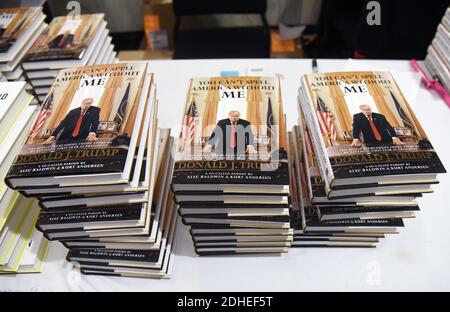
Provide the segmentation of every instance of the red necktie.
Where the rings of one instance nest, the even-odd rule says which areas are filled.
[[[368,119],[369,123],[374,135],[376,140],[379,141],[383,140],[382,139],[381,136],[376,127],[373,121],[371,116],[369,116]]]
[[[72,134],[72,137],[76,137],[78,135],[81,125],[83,119],[84,113],[82,110],[80,113],[80,115],[78,119]]]
[[[232,124],[232,129],[230,141],[230,147],[234,149],[235,147],[236,149],[236,125]]]

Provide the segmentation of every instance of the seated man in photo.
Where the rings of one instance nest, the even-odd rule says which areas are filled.
[[[92,106],[93,100],[92,98],[85,98],[81,103],[80,107],[71,110],[59,124],[57,128],[53,131],[51,136],[42,144],[47,145],[52,144],[56,141],[58,144],[82,141],[92,142],[97,140],[97,132],[99,124],[100,107]]]
[[[210,153],[214,145],[215,151],[217,154],[236,155],[242,155],[246,153],[252,154],[256,152],[254,146],[254,137],[251,128],[251,123],[248,121],[240,118],[240,112],[236,110],[231,110],[228,115],[228,118],[224,119],[218,121],[216,126],[208,140],[202,152]]]
[[[360,134],[362,136],[364,144],[386,144],[403,145],[404,143],[396,136],[396,132],[386,119],[384,115],[372,112],[371,107],[365,103],[359,106],[361,112],[354,115],[353,118],[353,123],[352,127],[353,139],[351,146],[358,147],[362,145],[360,138]]]

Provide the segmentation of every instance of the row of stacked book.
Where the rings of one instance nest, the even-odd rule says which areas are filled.
[[[419,209],[417,200],[426,193],[433,193],[432,185],[438,183],[437,175],[446,171],[420,123],[390,72],[362,72],[334,72],[303,75],[298,97],[299,107],[299,125],[294,127],[290,134],[294,163],[291,164],[295,183],[293,213],[295,222],[294,229],[294,243],[303,246],[360,247],[375,247],[380,239],[390,234],[397,234],[404,226],[404,218],[414,218]]]
[[[26,82],[0,82],[0,210],[0,273],[33,273],[41,271],[49,246],[48,240],[43,237],[42,233],[36,230],[35,226],[40,210],[36,200],[27,198],[8,188],[3,181],[8,169],[11,165],[25,138],[32,121],[38,110],[36,105],[30,105],[33,97],[26,92]]]
[[[114,63],[116,56],[107,25],[103,14],[89,14],[54,17],[48,26],[44,21],[45,17],[41,7],[22,7],[20,8],[8,8],[0,10],[0,72],[10,81],[26,81],[28,90],[34,95],[36,100],[41,103],[47,95],[54,80],[61,69],[79,66]]]
[[[57,76],[24,138],[24,142],[17,152],[5,180],[10,188],[35,201],[41,209],[37,219],[36,227],[48,240],[62,242],[68,249],[67,260],[75,262],[83,274],[162,278],[170,277],[173,261],[173,249],[176,224],[176,213],[170,188],[170,179],[173,167],[172,146],[173,140],[168,129],[159,129],[157,119],[158,104],[154,76],[147,62],[134,62],[75,67],[61,70]]]
[[[290,178],[288,156],[288,140],[281,96],[280,80],[276,77],[210,77],[191,79],[185,105],[179,140],[175,157],[175,166],[172,181],[175,201],[183,223],[189,227],[196,253],[200,255],[213,255],[273,253],[287,252],[293,238],[293,229],[291,225],[291,215]]]
[[[423,129],[390,73],[386,72],[340,72],[303,76],[299,93],[299,125],[287,132],[284,118],[279,80],[274,77],[215,77],[191,79],[185,104],[172,181],[174,198],[183,221],[189,228],[196,253],[202,255],[287,252],[289,247],[374,247],[387,235],[399,233],[404,226],[404,219],[412,219],[420,209],[417,200],[425,194],[433,192],[432,185],[438,183],[437,175],[445,170]]]
[[[446,11],[446,12],[437,28],[435,35],[427,51],[427,54],[424,62],[431,76],[437,78],[447,91],[450,93],[450,6]]]

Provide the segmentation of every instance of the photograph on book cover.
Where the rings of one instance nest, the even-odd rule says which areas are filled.
[[[53,19],[49,25],[38,38],[28,53],[25,60],[26,62],[30,62],[44,60],[54,60],[75,59],[82,58],[84,52],[87,48],[94,37],[104,17],[104,14],[89,14],[85,15],[60,16]]]
[[[267,161],[274,157],[287,158],[286,149],[286,125],[281,103],[281,99],[278,79],[271,77],[215,77],[192,79],[185,109],[179,146],[176,160],[256,160]]]
[[[6,8],[0,9],[0,53],[4,53],[8,51],[11,46],[15,43],[22,33],[24,33],[37,15],[41,9],[40,7],[24,7],[22,8]]]
[[[342,72],[340,73],[324,73],[305,76],[310,98],[312,111],[308,118],[314,118],[321,137],[319,138],[325,146],[335,177],[343,177],[373,175],[383,173],[400,174],[406,171],[411,173],[430,172],[442,172],[443,167],[428,138],[407,101],[389,72]]]
[[[34,122],[31,126],[28,136],[8,175],[14,176],[39,175],[54,175],[110,172],[121,171],[127,158],[128,148],[135,124],[136,114],[138,109],[146,67],[145,63],[139,63],[133,64],[124,63],[87,67],[81,67],[61,71],[42,105]]]

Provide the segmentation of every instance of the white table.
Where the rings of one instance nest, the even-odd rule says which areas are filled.
[[[436,193],[426,195],[419,200],[421,210],[415,219],[405,221],[406,225],[399,235],[389,236],[381,241],[378,247],[373,249],[335,249],[317,248],[301,249],[291,248],[288,254],[266,256],[197,257],[194,253],[191,239],[185,226],[179,226],[176,239],[175,262],[172,278],[168,280],[159,280],[81,275],[71,269],[71,265],[64,260],[67,250],[58,243],[53,241],[43,273],[15,276],[0,276],[0,291],[13,290],[36,291],[93,291],[97,290],[108,291],[397,291],[450,291],[450,174],[440,176],[441,183],[434,187]],[[267,60],[151,61],[151,68],[156,74],[158,89],[160,127],[171,127],[177,136],[190,77],[217,76],[223,71],[239,71],[239,75],[282,75],[282,94],[289,130],[297,121],[296,94],[300,75],[311,71],[311,60],[291,60],[274,59]],[[391,70],[414,109],[446,168],[450,170],[450,110],[438,96],[419,86],[417,77],[410,68],[407,61],[370,61],[318,60],[319,71],[386,69]]]

